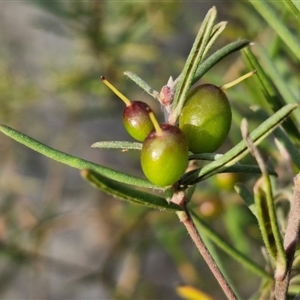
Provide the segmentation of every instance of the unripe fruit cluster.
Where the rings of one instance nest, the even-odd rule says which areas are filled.
[[[139,141],[143,142],[141,153],[141,167],[146,177],[154,184],[162,187],[171,185],[178,181],[187,168],[189,151],[196,153],[213,152],[217,150],[223,143],[226,138],[230,128],[231,122],[231,107],[225,94],[220,88],[210,84],[201,85],[193,89],[188,96],[188,100],[181,113],[179,120],[179,126],[168,124],[163,124],[159,125],[150,107],[146,104],[140,101],[131,101],[117,90],[102,76],[103,82],[108,86],[125,102],[126,106],[123,112],[123,121],[125,128],[130,135]]]

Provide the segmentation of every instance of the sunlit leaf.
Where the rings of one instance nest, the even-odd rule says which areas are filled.
[[[99,141],[101,142],[97,142],[91,145],[91,147],[95,148],[110,149],[120,149],[125,151],[128,150],[141,150],[142,148],[142,143],[135,142],[119,141]]]
[[[33,150],[38,152],[43,155],[62,163],[78,169],[89,169],[93,170],[102,175],[117,181],[128,184],[141,187],[157,189],[162,189],[152,184],[152,183],[147,180],[118,171],[102,166],[69,154],[63,152],[50,147],[20,132],[9,127],[4,125],[0,125],[0,131],[7,135],[13,139]]]
[[[212,7],[208,12],[199,30],[191,50],[189,55],[187,59],[182,72],[180,76],[180,79],[177,85],[173,103],[172,119],[175,121],[179,115],[185,102],[187,94],[192,84],[195,73],[199,65],[203,58],[204,52],[205,54],[205,49],[211,37],[211,34],[213,31],[217,12],[215,7]]]

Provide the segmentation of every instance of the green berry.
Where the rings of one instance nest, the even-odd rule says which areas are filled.
[[[161,130],[153,130],[144,141],[141,153],[141,163],[142,169],[146,177],[153,183],[158,186],[168,186],[174,184],[184,173],[188,164],[188,144],[185,136],[181,130],[177,127],[169,124],[163,124],[159,126]]]
[[[216,151],[224,142],[230,129],[232,116],[231,108],[227,97],[220,87],[210,84],[205,84],[199,86],[192,90],[188,96],[188,100],[181,113],[179,120],[179,126],[186,136],[188,141],[190,151],[194,153],[210,153]]]
[[[126,106],[123,112],[123,123],[126,130],[133,138],[139,141],[143,141],[154,128],[152,121],[149,117],[149,113],[152,109],[146,103],[139,101],[133,101],[127,106]]]

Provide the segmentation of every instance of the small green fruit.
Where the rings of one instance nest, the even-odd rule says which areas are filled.
[[[123,123],[127,132],[134,138],[139,141],[143,141],[154,127],[154,126],[149,116],[149,113],[152,112],[150,106],[143,102],[139,101],[131,101],[117,89],[103,76],[101,76],[101,79],[105,85],[109,87],[125,104],[126,106],[123,112]]]
[[[205,84],[199,86],[192,90],[188,96],[189,100],[184,107],[179,118],[179,126],[186,136],[189,144],[189,149],[194,153],[210,153],[215,151],[222,145],[226,138],[230,129],[232,116],[231,108],[227,97],[220,87],[210,84]]]
[[[181,130],[177,127],[169,124],[160,125],[161,130],[159,131],[155,130],[151,131],[147,138],[144,140],[141,152],[141,163],[142,169],[146,177],[153,183],[158,186],[168,186],[174,184],[184,173],[188,164],[188,144],[185,136]]]
[[[133,138],[139,141],[143,141],[154,128],[152,121],[149,117],[149,113],[152,109],[146,103],[139,101],[133,101],[127,106],[126,106],[123,112],[123,123],[126,130]]]

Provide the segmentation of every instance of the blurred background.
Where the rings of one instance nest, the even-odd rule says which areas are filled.
[[[274,33],[263,31],[265,24],[249,4],[243,1],[57,1],[24,1],[0,2],[0,122],[21,131],[50,146],[91,161],[142,177],[137,152],[127,152],[100,150],[89,147],[95,142],[109,140],[131,140],[122,125],[121,116],[124,105],[99,79],[102,74],[130,99],[146,101],[159,113],[160,105],[122,74],[128,70],[135,73],[159,91],[170,76],[178,77],[200,25],[208,9],[214,5],[218,8],[218,21],[229,20],[228,26],[216,44],[215,49],[240,38],[267,41]],[[45,158],[0,134],[0,299],[181,299],[175,292],[176,285],[187,284],[196,286],[216,299],[225,299],[219,287],[175,215],[128,204],[107,196],[94,188],[82,179],[78,171]],[[253,185],[253,177],[226,175],[216,177],[200,185],[193,199],[195,210],[205,218],[211,226],[244,253],[258,262],[263,260],[259,249],[260,239],[254,218],[233,190],[233,184],[239,180]],[[248,106],[252,103],[249,90],[242,84],[228,91],[235,112],[232,130],[227,142],[220,151],[222,153],[240,140],[239,125],[242,116],[249,114]],[[220,63],[204,76],[203,81],[221,85],[234,79],[246,72],[240,54],[236,53]],[[224,255],[224,262],[232,271],[232,279],[245,299],[258,289],[259,279]],[[242,278],[247,278],[247,284],[242,284]],[[244,240],[237,238],[242,233]]]

